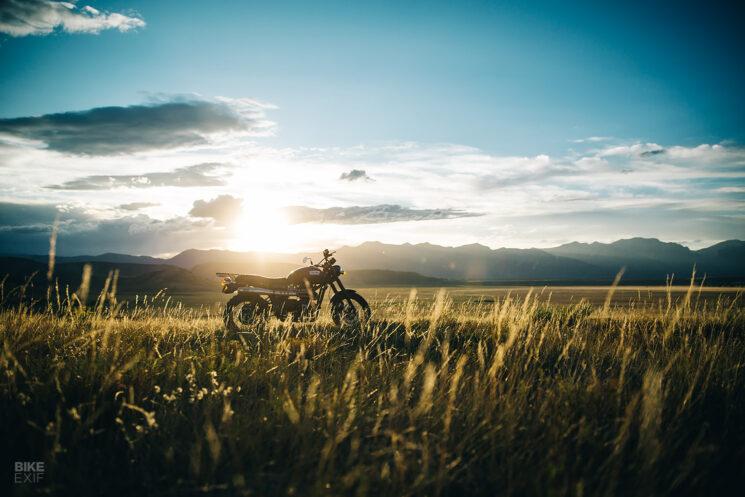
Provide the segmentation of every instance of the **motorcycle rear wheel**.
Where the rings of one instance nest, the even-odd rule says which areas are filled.
[[[266,299],[260,296],[239,293],[233,296],[226,304],[223,315],[223,319],[227,329],[233,331],[247,331],[251,328],[253,324],[266,318],[269,314],[270,306]]]

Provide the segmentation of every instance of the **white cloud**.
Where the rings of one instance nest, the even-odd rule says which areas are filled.
[[[145,21],[136,15],[126,15],[118,13],[106,13],[89,6],[79,8],[72,3],[42,0],[5,0],[0,3],[0,32],[16,37],[32,35],[46,35],[52,33],[57,27],[68,33],[92,33],[96,34],[103,30],[114,29],[124,32],[145,26]]]
[[[212,133],[207,123],[208,139],[197,147],[147,135],[147,149],[138,145],[139,136],[128,136],[128,152],[114,155],[77,155],[39,147],[38,143],[20,140],[0,146],[0,197],[13,202],[92,206],[98,218],[113,221],[145,207],[154,225],[184,218],[198,201],[228,195],[242,200],[240,217],[223,222],[204,219],[170,251],[202,245],[252,250],[249,234],[268,229],[287,240],[287,250],[302,250],[375,240],[395,243],[428,241],[448,245],[480,242],[492,246],[549,246],[568,241],[611,241],[623,236],[654,236],[670,240],[745,238],[745,225],[734,215],[745,210],[745,148],[729,144],[686,146],[650,143],[601,143],[593,149],[561,155],[501,156],[458,144],[409,142],[349,147],[272,147],[251,127],[247,136],[226,125]],[[313,213],[351,212],[352,207],[398,206],[415,221],[337,225],[312,222],[276,224],[273,220],[294,205]],[[224,106],[241,122],[259,123],[269,105],[251,100],[218,99],[217,111]],[[448,220],[449,215],[415,216],[433,211],[479,213],[485,215]],[[341,172],[361,171],[376,181],[339,181]],[[226,172],[187,169],[196,164],[233,164]],[[135,178],[148,178],[150,188],[121,188],[122,184]],[[99,190],[45,189],[44,185],[93,186]],[[187,188],[169,178],[196,171]],[[75,146],[90,146],[88,135],[75,142]],[[137,221],[138,234],[151,224]]]
[[[572,140],[570,141],[573,143],[597,142],[605,141],[609,141],[614,139],[613,137],[605,136],[592,136],[590,137]]]
[[[67,181],[62,184],[45,186],[47,188],[61,190],[110,190],[118,188],[149,188],[170,186],[183,188],[192,187],[223,186],[230,171],[234,166],[230,164],[212,163],[203,163],[185,167],[181,167],[171,171],[159,172],[153,172],[135,175],[91,175]]]
[[[611,157],[615,156],[628,157],[651,157],[660,154],[664,152],[664,148],[657,144],[653,143],[635,143],[630,145],[620,145],[607,147],[599,151],[598,155],[601,157]]]
[[[745,186],[741,186],[739,187],[725,187],[717,189],[718,192],[727,193],[745,193]]]

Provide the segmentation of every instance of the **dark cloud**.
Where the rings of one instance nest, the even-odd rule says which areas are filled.
[[[128,16],[117,13],[106,13],[89,6],[79,8],[72,3],[42,0],[0,0],[0,32],[17,37],[31,35],[47,35],[59,27],[69,33],[97,33],[105,29],[117,29],[122,32],[145,26],[145,22],[137,16]]]
[[[640,158],[647,158],[652,157],[663,154],[665,153],[665,149],[660,148],[662,149],[657,149],[645,151],[638,154]]]
[[[224,184],[223,175],[214,174],[215,172],[234,167],[230,164],[216,163],[205,163],[176,169],[170,172],[158,172],[139,175],[94,175],[68,181],[58,185],[50,185],[45,188],[60,190],[107,190],[117,188],[143,188],[168,186],[181,187],[192,187],[219,186]]]
[[[30,117],[0,119],[0,135],[5,134],[18,138],[40,141],[50,150],[81,155],[110,155],[125,154],[154,149],[165,149],[206,144],[210,135],[223,132],[239,132],[247,134],[263,134],[273,125],[264,119],[263,109],[260,105],[247,100],[233,101],[178,100],[124,107],[104,107],[75,112],[68,112]]]
[[[156,220],[142,214],[113,219],[101,220],[79,208],[59,207],[50,204],[32,205],[8,203],[0,203],[0,254],[46,254],[49,248],[49,238],[56,215],[61,214],[56,246],[58,255],[98,254],[112,251],[131,254],[153,254],[177,252],[189,248],[210,248],[224,243],[226,234],[214,228],[209,221],[180,217],[163,220]]]
[[[48,204],[20,204],[8,202],[0,202],[0,229],[11,227],[48,224],[50,227],[59,211],[56,206]]]
[[[347,172],[341,174],[339,180],[352,181],[360,180],[371,181],[375,181],[367,175],[365,170],[352,169],[351,171]]]
[[[221,226],[226,226],[236,219],[242,212],[242,199],[236,198],[230,195],[221,195],[211,200],[199,200],[195,201],[189,215],[193,217],[214,219],[216,225]]]
[[[384,204],[372,206],[334,207],[323,209],[319,209],[303,206],[284,207],[284,212],[290,224],[313,223],[346,224],[372,224],[408,221],[415,221],[438,220],[478,216],[482,214],[453,209],[413,209],[397,205]]]
[[[132,203],[122,204],[116,207],[117,209],[127,211],[134,211],[144,209],[150,207],[161,205],[160,203],[140,202],[134,202]]]

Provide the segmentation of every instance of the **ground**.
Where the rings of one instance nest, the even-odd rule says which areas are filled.
[[[13,468],[16,461],[44,461],[44,479],[38,483],[8,483],[11,494],[79,494],[363,495],[733,495],[739,487],[745,443],[745,376],[745,311],[737,289],[617,289],[606,305],[609,288],[492,288],[429,289],[360,289],[373,305],[373,320],[363,327],[336,328],[325,313],[317,323],[259,321],[242,334],[228,333],[207,296],[188,295],[186,305],[162,295],[122,307],[110,297],[102,305],[84,310],[51,296],[49,305],[0,310],[0,434],[4,442],[4,467]],[[226,297],[210,293],[212,303]]]

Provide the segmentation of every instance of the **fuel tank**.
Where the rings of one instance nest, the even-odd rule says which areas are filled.
[[[296,269],[288,274],[287,279],[288,284],[293,284],[301,287],[305,285],[304,280],[307,280],[311,285],[327,283],[328,279],[324,272],[316,267],[310,266]]]

